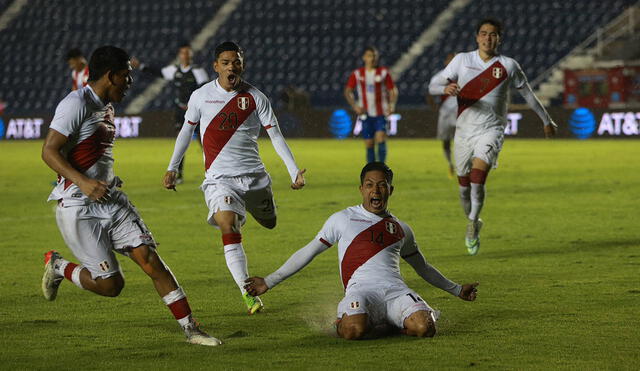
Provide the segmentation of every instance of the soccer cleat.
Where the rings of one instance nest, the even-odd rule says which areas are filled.
[[[263,303],[259,297],[250,295],[247,291],[243,295],[243,299],[248,309],[248,314],[251,315],[261,311],[264,307]]]
[[[465,238],[465,244],[470,255],[476,255],[480,247],[480,242],[479,233],[483,225],[483,222],[480,218],[476,221],[469,221]]]
[[[42,289],[45,299],[51,301],[55,300],[59,286],[62,281],[64,277],[56,274],[55,269],[55,265],[57,260],[62,258],[54,249],[45,253],[45,267],[43,276],[42,281]]]
[[[185,334],[187,342],[192,344],[210,346],[217,346],[222,344],[222,341],[216,338],[209,335],[200,329],[197,323],[191,322],[183,327],[183,330]]]

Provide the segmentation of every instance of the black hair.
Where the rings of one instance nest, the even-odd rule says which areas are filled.
[[[477,25],[476,30],[476,34],[478,34],[480,30],[480,29],[484,24],[488,24],[493,25],[496,29],[498,36],[502,36],[503,29],[503,25],[502,22],[494,18],[485,18],[480,21]]]
[[[362,170],[360,175],[361,185],[363,184],[366,173],[373,171],[381,171],[384,175],[387,181],[391,186],[393,179],[393,172],[385,163],[381,162],[370,162],[364,166]]]
[[[119,71],[128,68],[129,55],[123,49],[109,45],[97,48],[92,54],[89,63],[89,81],[97,81],[106,73]]]
[[[77,48],[71,48],[66,54],[66,58],[65,60],[67,61],[74,58],[84,57],[84,56],[81,50]]]
[[[378,49],[374,46],[372,45],[368,45],[370,46],[366,46],[363,52],[363,54],[367,52],[367,51],[371,51],[375,53],[375,54],[379,54],[379,53]]]
[[[220,55],[221,54],[226,51],[232,51],[237,52],[240,56],[242,59],[244,56],[244,52],[240,46],[236,43],[231,41],[226,41],[216,46],[214,53],[216,61]]]
[[[178,48],[178,49],[185,48],[191,48],[191,46],[189,42],[187,41],[183,41],[179,43]]]

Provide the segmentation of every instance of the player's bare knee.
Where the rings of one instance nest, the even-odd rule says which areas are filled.
[[[365,335],[366,331],[366,325],[354,322],[348,322],[346,323],[342,323],[340,327],[340,336],[347,340],[356,340],[360,339]]]
[[[436,332],[435,324],[425,321],[415,321],[412,326],[411,332],[414,336],[421,337],[434,337]]]
[[[96,279],[96,284],[98,285],[100,293],[103,296],[112,297],[116,297],[120,294],[124,287],[124,279],[119,274],[118,276],[114,276],[104,279],[99,279],[101,278]]]

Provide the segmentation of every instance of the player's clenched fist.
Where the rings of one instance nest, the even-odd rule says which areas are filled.
[[[306,169],[302,169],[298,172],[295,183],[292,183],[291,188],[295,190],[300,189],[304,187],[306,183],[303,175],[306,171]]]
[[[457,83],[454,82],[447,85],[444,90],[444,94],[447,95],[453,96],[457,96],[460,90],[460,88]]]
[[[543,129],[544,129],[544,132],[545,138],[549,138],[554,137],[557,131],[557,126],[552,120],[549,125],[545,125]]]
[[[265,282],[264,278],[260,277],[250,277],[245,281],[246,285],[244,287],[247,292],[252,296],[256,296],[260,295],[264,293],[269,289]]]
[[[92,179],[88,179],[78,185],[83,193],[93,201],[103,202],[109,200],[110,196],[108,192],[108,186],[106,182],[98,180]]]
[[[466,301],[474,301],[477,295],[477,291],[476,287],[480,284],[478,282],[474,282],[476,283],[462,285],[462,289],[459,295],[460,298]]]
[[[177,174],[175,171],[167,171],[164,176],[163,181],[163,186],[167,189],[171,189],[175,190],[175,189]]]

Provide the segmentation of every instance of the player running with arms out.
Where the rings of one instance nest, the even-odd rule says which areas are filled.
[[[361,339],[375,326],[390,324],[400,329],[407,335],[433,337],[436,331],[436,321],[440,313],[434,310],[414,291],[405,284],[400,273],[399,258],[403,258],[427,282],[464,300],[473,301],[476,297],[478,283],[459,285],[449,280],[427,262],[418,247],[413,232],[409,226],[390,213],[387,208],[388,200],[394,189],[392,185],[393,173],[385,163],[375,162],[365,165],[360,175],[360,191],[363,200],[361,205],[350,207],[332,215],[314,239],[295,253],[276,271],[265,278],[251,277],[247,282],[247,290],[253,295],[259,295],[274,287],[303,268],[318,254],[337,244],[340,272],[346,295],[338,305],[337,314],[337,334],[344,339]]]
[[[497,167],[497,159],[503,143],[510,86],[515,87],[529,105],[543,121],[545,138],[555,135],[557,126],[532,91],[520,66],[515,60],[498,53],[502,32],[502,24],[493,18],[480,21],[476,29],[477,51],[457,54],[440,75],[432,80],[429,86],[429,92],[433,95],[445,94],[457,97],[458,113],[454,143],[454,152],[455,164],[459,182],[461,203],[468,222],[465,243],[469,254],[473,255],[477,254],[480,244],[479,232],[483,224],[479,218],[485,198],[485,183],[490,167]]]
[[[119,188],[122,183],[113,170],[113,146],[115,138],[114,111],[111,102],[121,102],[132,82],[129,58],[125,50],[112,46],[104,46],[95,50],[90,59],[90,76],[88,85],[69,94],[58,105],[42,149],[42,158],[47,165],[59,174],[58,183],[49,196],[49,201],[57,201],[56,218],[59,229],[66,243],[81,264],[74,263],[62,258],[55,250],[45,253],[45,272],[41,283],[45,299],[54,300],[61,282],[65,277],[77,286],[103,296],[117,297],[124,286],[124,278],[114,251],[130,257],[151,279],[157,291],[184,331],[189,343],[214,346],[222,343],[200,330],[193,317],[185,293],[156,251],[156,243],[137,211]]]
[[[398,91],[387,67],[378,66],[379,53],[375,47],[370,46],[365,49],[362,58],[365,66],[352,71],[344,90],[344,95],[347,102],[356,114],[362,121],[362,135],[365,142],[367,163],[376,161],[385,162],[387,153],[386,141],[387,137],[386,133],[387,117],[395,112],[395,107],[398,97]],[[377,157],[373,144],[377,144],[378,150]],[[357,89],[357,102],[354,93]]]
[[[449,178],[453,178],[455,170],[452,160],[451,146],[451,142],[454,138],[455,132],[457,113],[457,104],[456,99],[448,95],[439,95],[439,104],[436,106],[433,96],[429,94],[427,96],[427,103],[431,105],[433,108],[438,110],[437,133],[437,139],[441,140],[443,145],[443,152],[448,164]],[[445,66],[448,65],[455,55],[455,53],[451,53],[447,55],[445,62]],[[439,78],[438,75],[444,71],[440,70],[432,79],[432,81]]]
[[[209,210],[207,222],[221,231],[225,257],[228,268],[241,293],[250,315],[262,310],[263,304],[259,297],[248,294],[244,288],[244,283],[248,276],[247,260],[242,244],[241,227],[246,221],[248,211],[258,223],[269,229],[276,227],[276,211],[271,188],[271,179],[259,157],[257,140],[261,126],[265,128],[277,153],[283,160],[290,176],[292,189],[301,189],[305,184],[304,169],[300,170],[294,160],[293,156],[280,131],[277,120],[266,96],[242,79],[244,68],[244,57],[242,49],[234,42],[225,42],[215,47],[215,59],[213,66],[218,75],[217,79],[196,90],[190,97],[184,123],[177,139],[171,161],[163,181],[167,189],[175,189],[178,166],[187,149],[196,126],[199,122],[205,165],[205,179],[201,187]]]

